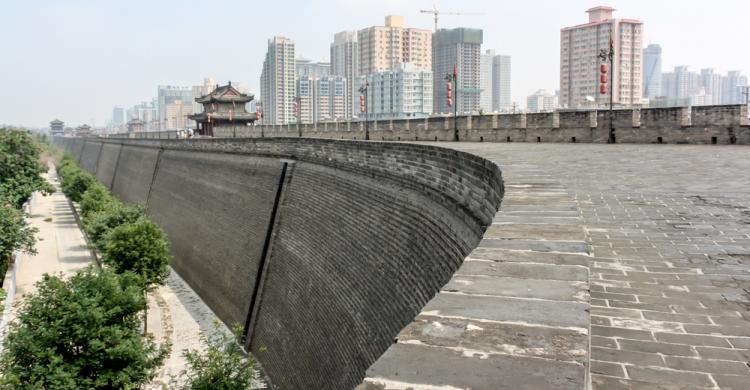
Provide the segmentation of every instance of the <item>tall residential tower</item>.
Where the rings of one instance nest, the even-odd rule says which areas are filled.
[[[455,100],[457,105],[456,109],[460,113],[469,113],[478,111],[480,107],[480,93],[481,89],[480,82],[481,45],[483,40],[483,33],[482,29],[460,28],[453,29],[439,29],[433,36],[434,47],[433,52],[433,106],[435,112],[452,112],[453,108],[447,107],[445,75],[452,74],[455,64],[457,70],[458,82],[454,89],[456,95]]]
[[[567,108],[578,108],[588,106],[587,97],[594,97],[600,106],[606,106],[610,100],[610,93],[613,93],[613,102],[619,107],[637,107],[642,103],[643,73],[643,51],[642,47],[643,23],[637,20],[612,18],[615,8],[601,6],[588,9],[589,23],[561,29],[560,64],[560,106]],[[601,61],[598,56],[601,50],[609,50],[611,38],[615,53],[614,64],[614,73],[609,69],[609,78],[611,86],[606,94],[600,94],[598,89],[600,73],[599,68]]]
[[[277,36],[268,40],[268,50],[263,65],[260,83],[261,87],[261,99],[263,116],[262,123],[275,125],[282,124],[294,123],[293,109],[295,93],[295,46],[293,41],[284,37]]]
[[[346,115],[345,119],[349,119],[353,116],[358,116],[358,91],[359,86],[355,82],[358,76],[359,48],[356,31],[344,31],[334,35],[334,41],[331,45],[330,50],[330,55],[331,75],[343,77],[347,82],[345,102]]]
[[[402,16],[387,16],[385,20],[385,26],[374,26],[360,30],[357,35],[359,50],[358,75],[366,75],[375,73],[385,70],[394,70],[399,63],[412,63],[417,69],[426,70],[431,70],[432,65],[431,50],[431,32],[428,30],[404,27],[404,21]]]
[[[656,44],[649,44],[648,47],[643,50],[643,98],[653,99],[659,96],[662,96],[661,82],[662,76],[662,49],[660,45]]]

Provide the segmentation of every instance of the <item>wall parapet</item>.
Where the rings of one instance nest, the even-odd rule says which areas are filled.
[[[706,106],[615,110],[613,123],[618,143],[750,144],[750,133],[747,105],[723,105],[719,106]],[[555,142],[604,143],[608,141],[609,123],[609,112],[604,110],[547,112],[543,113],[490,114],[482,115],[459,115],[457,124],[460,141],[477,142]],[[251,138],[286,137],[361,140],[365,138],[365,124],[361,121],[306,124],[248,126],[229,130],[218,130],[214,136],[225,138]],[[428,118],[372,121],[368,124],[371,140],[388,141],[453,141],[454,121],[453,116],[436,116]],[[176,131],[164,131],[133,134],[118,134],[111,137],[122,138],[170,139],[184,137],[184,133]]]

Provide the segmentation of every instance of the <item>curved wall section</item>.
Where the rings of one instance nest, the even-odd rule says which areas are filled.
[[[339,169],[301,162],[295,166],[279,212],[279,223],[267,271],[266,281],[251,347],[256,356],[263,356],[265,370],[281,388],[354,388],[362,379],[362,373],[392,344],[394,335],[413,319],[419,310],[450,277],[479,239],[470,227],[443,206],[420,193],[384,180],[378,181]]]
[[[490,161],[462,152],[423,145],[368,142],[280,138],[262,139],[106,140],[97,170],[103,171],[115,159],[113,192],[127,202],[148,203],[147,211],[164,229],[172,243],[173,267],[226,323],[246,323],[248,346],[262,363],[274,387],[286,389],[352,389],[362,381],[366,371],[391,344],[397,334],[448,281],[480,239],[498,209],[504,191],[498,167]],[[74,144],[76,139],[57,139],[57,143]]]
[[[169,238],[174,256],[171,265],[191,286],[223,321],[229,324],[245,323],[256,278],[282,166],[278,159],[237,155],[164,150],[149,201],[148,212],[163,229]]]

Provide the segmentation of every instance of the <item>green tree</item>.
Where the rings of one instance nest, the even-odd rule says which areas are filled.
[[[14,208],[9,204],[0,204],[0,277],[5,276],[5,271],[10,263],[12,252],[18,250],[32,254],[36,254],[35,247],[36,239],[35,235],[39,230],[29,226],[24,218],[23,212]]]
[[[146,306],[138,276],[128,273],[119,276],[112,271],[89,267],[66,280],[58,276],[45,275],[36,285],[36,291],[26,296],[18,308],[17,320],[10,324],[0,361],[0,389],[135,389],[152,380],[168,353],[169,346],[157,346],[150,337],[142,338],[139,331],[139,314]]]
[[[40,191],[44,194],[54,193],[54,188],[40,175],[48,170],[39,160],[40,148],[31,136],[26,131],[5,129],[3,127],[0,131],[0,198],[11,203],[15,208],[20,208],[23,203],[28,200],[33,192]]]
[[[96,184],[96,180],[93,176],[77,167],[70,165],[62,171],[66,173],[62,178],[62,190],[69,199],[76,202],[80,202],[84,193],[92,186]]]
[[[161,229],[150,220],[144,217],[132,223],[120,225],[112,229],[105,237],[102,252],[102,261],[113,268],[117,273],[131,272],[141,277],[144,297],[158,285],[163,285],[169,274],[169,263],[170,259],[168,242]],[[147,307],[144,316],[144,335],[147,331]]]
[[[123,224],[113,228],[106,238],[102,250],[102,261],[113,268],[118,273],[131,272],[142,277],[145,289],[149,289],[156,285],[160,285],[164,283],[169,274],[169,262],[170,258],[168,242],[162,230],[152,221],[144,217],[139,219],[132,223]]]
[[[94,183],[85,191],[81,198],[80,204],[82,217],[83,217],[84,221],[92,214],[98,212],[114,207],[117,202],[109,193],[105,187],[98,183]]]
[[[250,356],[246,356],[242,350],[239,343],[242,339],[242,329],[238,324],[233,327],[234,336],[227,333],[216,321],[212,332],[202,332],[200,338],[205,351],[193,350],[187,350],[182,353],[187,362],[187,369],[182,371],[179,379],[175,378],[172,382],[175,387],[194,390],[245,390],[249,388],[254,380],[258,380],[258,373],[253,360]]]
[[[140,218],[144,216],[144,208],[140,205],[133,205],[125,206],[119,202],[114,202],[111,206],[102,210],[91,213],[84,221],[84,228],[90,239],[99,250],[103,250],[106,235],[113,229],[118,226],[135,222]]]

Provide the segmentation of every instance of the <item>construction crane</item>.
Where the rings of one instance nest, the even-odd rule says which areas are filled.
[[[420,13],[431,14],[433,14],[434,18],[435,29],[436,33],[438,29],[438,21],[439,15],[483,15],[483,13],[469,13],[449,12],[445,12],[439,11],[434,5],[432,10],[420,10]]]

